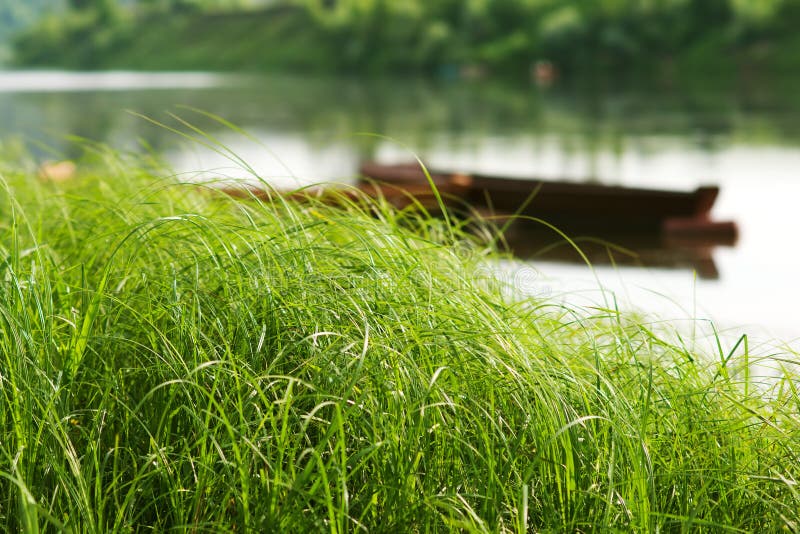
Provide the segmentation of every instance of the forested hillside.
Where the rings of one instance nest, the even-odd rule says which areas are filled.
[[[121,2],[110,0],[71,0],[70,15],[47,19],[16,41],[17,64],[85,68],[119,68],[260,70],[277,68],[381,74],[411,71],[451,75],[466,71],[525,76],[536,61],[549,60],[565,75],[597,70],[619,72],[726,71],[748,69],[792,69],[800,46],[794,23],[800,19],[800,0],[609,0],[565,2],[561,0],[278,0],[270,1],[220,0],[188,0]]]

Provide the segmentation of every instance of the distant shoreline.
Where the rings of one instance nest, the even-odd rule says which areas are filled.
[[[530,21],[513,20],[500,27],[502,13],[490,13],[472,22],[472,29],[446,17],[430,18],[434,8],[422,7],[417,15],[369,13],[341,15],[341,11],[283,6],[255,11],[130,13],[120,10],[112,17],[82,11],[44,20],[13,41],[13,67],[40,67],[95,70],[286,72],[367,76],[403,76],[411,74],[451,80],[491,77],[544,82],[559,78],[615,77],[671,80],[698,74],[735,78],[796,71],[800,41],[790,21],[797,19],[788,6],[769,19],[749,20],[746,13],[708,14],[670,8],[662,12],[637,11],[608,13],[570,6],[556,12],[531,15]],[[582,16],[558,27],[553,21],[562,11]],[[679,19],[679,29],[658,28]]]

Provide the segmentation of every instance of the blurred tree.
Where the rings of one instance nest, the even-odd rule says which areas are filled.
[[[731,0],[731,6],[734,16],[739,24],[745,27],[761,27],[766,26],[777,17],[779,17],[781,10],[792,0]],[[798,4],[797,0],[793,3]]]
[[[98,0],[68,0],[68,6],[74,10],[84,10],[88,9],[95,8]]]
[[[628,70],[632,65],[661,68],[689,55],[695,64],[715,64],[714,56],[733,57],[728,51],[759,48],[764,58],[775,53],[776,48],[769,45],[776,35],[793,36],[800,16],[800,0],[67,0],[51,0],[66,4],[74,13],[93,14],[82,22],[57,21],[52,25],[41,25],[42,33],[51,33],[52,57],[71,47],[54,43],[74,39],[65,28],[79,24],[88,25],[99,19],[110,21],[127,10],[141,16],[142,24],[158,26],[168,20],[159,14],[180,11],[186,13],[185,24],[210,24],[203,12],[262,8],[263,25],[246,17],[229,19],[231,38],[242,44],[231,48],[229,56],[237,56],[233,49],[242,51],[236,62],[243,65],[264,64],[242,36],[264,41],[266,50],[286,49],[303,65],[315,65],[330,69],[381,71],[421,70],[457,73],[461,70],[476,72],[488,69],[525,75],[535,61],[549,60],[563,70],[611,69]],[[116,25],[116,33],[105,37],[106,48],[133,46],[131,36],[139,34],[134,22],[122,32],[123,24]],[[3,11],[4,2],[15,9],[28,3],[0,0],[0,21],[9,8]],[[25,42],[35,48],[41,34]],[[43,44],[38,57],[47,55]],[[42,5],[48,0],[28,0]],[[290,5],[292,9],[267,9]],[[221,38],[210,34],[208,40]]]
[[[108,22],[116,18],[120,10],[120,6],[116,0],[67,0],[69,8],[74,11],[91,13],[97,16],[99,21]]]
[[[64,7],[64,0],[28,0],[24,1],[12,0],[0,0],[0,43],[6,41],[8,37],[34,23],[43,16],[52,13],[61,11]]]

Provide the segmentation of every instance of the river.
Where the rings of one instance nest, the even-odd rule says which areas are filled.
[[[691,268],[596,266],[593,272],[584,265],[532,260],[510,264],[507,271],[522,291],[591,305],[612,296],[623,306],[649,310],[662,320],[711,328],[707,319],[734,338],[744,333],[761,340],[782,339],[797,347],[800,336],[800,296],[798,243],[800,186],[800,80],[740,81],[727,84],[702,83],[655,87],[553,87],[511,86],[493,82],[437,83],[428,81],[320,79],[276,76],[244,76],[201,73],[85,73],[0,71],[0,140],[5,143],[23,141],[37,158],[76,158],[80,152],[68,134],[106,143],[119,150],[156,150],[183,176],[196,176],[209,169],[213,175],[243,176],[247,173],[220,154],[143,119],[140,114],[175,127],[174,114],[203,128],[244,160],[260,175],[280,186],[328,181],[351,182],[361,160],[404,161],[418,155],[431,165],[474,172],[580,180],[683,190],[710,183],[721,187],[713,218],[737,221],[741,234],[735,246],[714,249],[717,278],[699,278]],[[198,114],[193,108],[216,114],[249,132],[250,138]]]

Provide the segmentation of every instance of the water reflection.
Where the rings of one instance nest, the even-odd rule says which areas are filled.
[[[485,173],[601,181],[605,183],[686,189],[711,181],[723,187],[714,215],[740,222],[741,238],[738,248],[721,250],[715,255],[720,281],[696,281],[690,271],[597,268],[605,283],[614,286],[623,278],[622,294],[641,285],[698,305],[698,315],[708,314],[728,325],[752,323],[782,337],[800,336],[796,303],[800,301],[800,289],[794,278],[800,261],[793,237],[799,228],[794,204],[800,196],[800,150],[800,102],[795,97],[799,83],[790,79],[718,89],[705,83],[680,89],[600,89],[596,87],[544,91],[525,86],[510,87],[495,83],[437,84],[422,82],[330,80],[281,77],[224,77],[201,74],[159,78],[87,74],[63,78],[56,74],[0,72],[0,139],[23,137],[41,159],[53,157],[53,151],[75,158],[81,149],[63,137],[69,134],[107,142],[117,149],[135,149],[144,143],[165,155],[179,173],[211,169],[222,175],[241,176],[248,174],[229,161],[123,110],[131,110],[175,126],[168,113],[176,113],[208,131],[251,164],[255,172],[283,184],[351,180],[360,160],[405,161],[414,152],[436,166]],[[541,265],[542,279],[594,280],[585,268]],[[258,141],[248,139],[180,105],[212,112],[250,131]],[[646,306],[659,307],[651,297]]]

